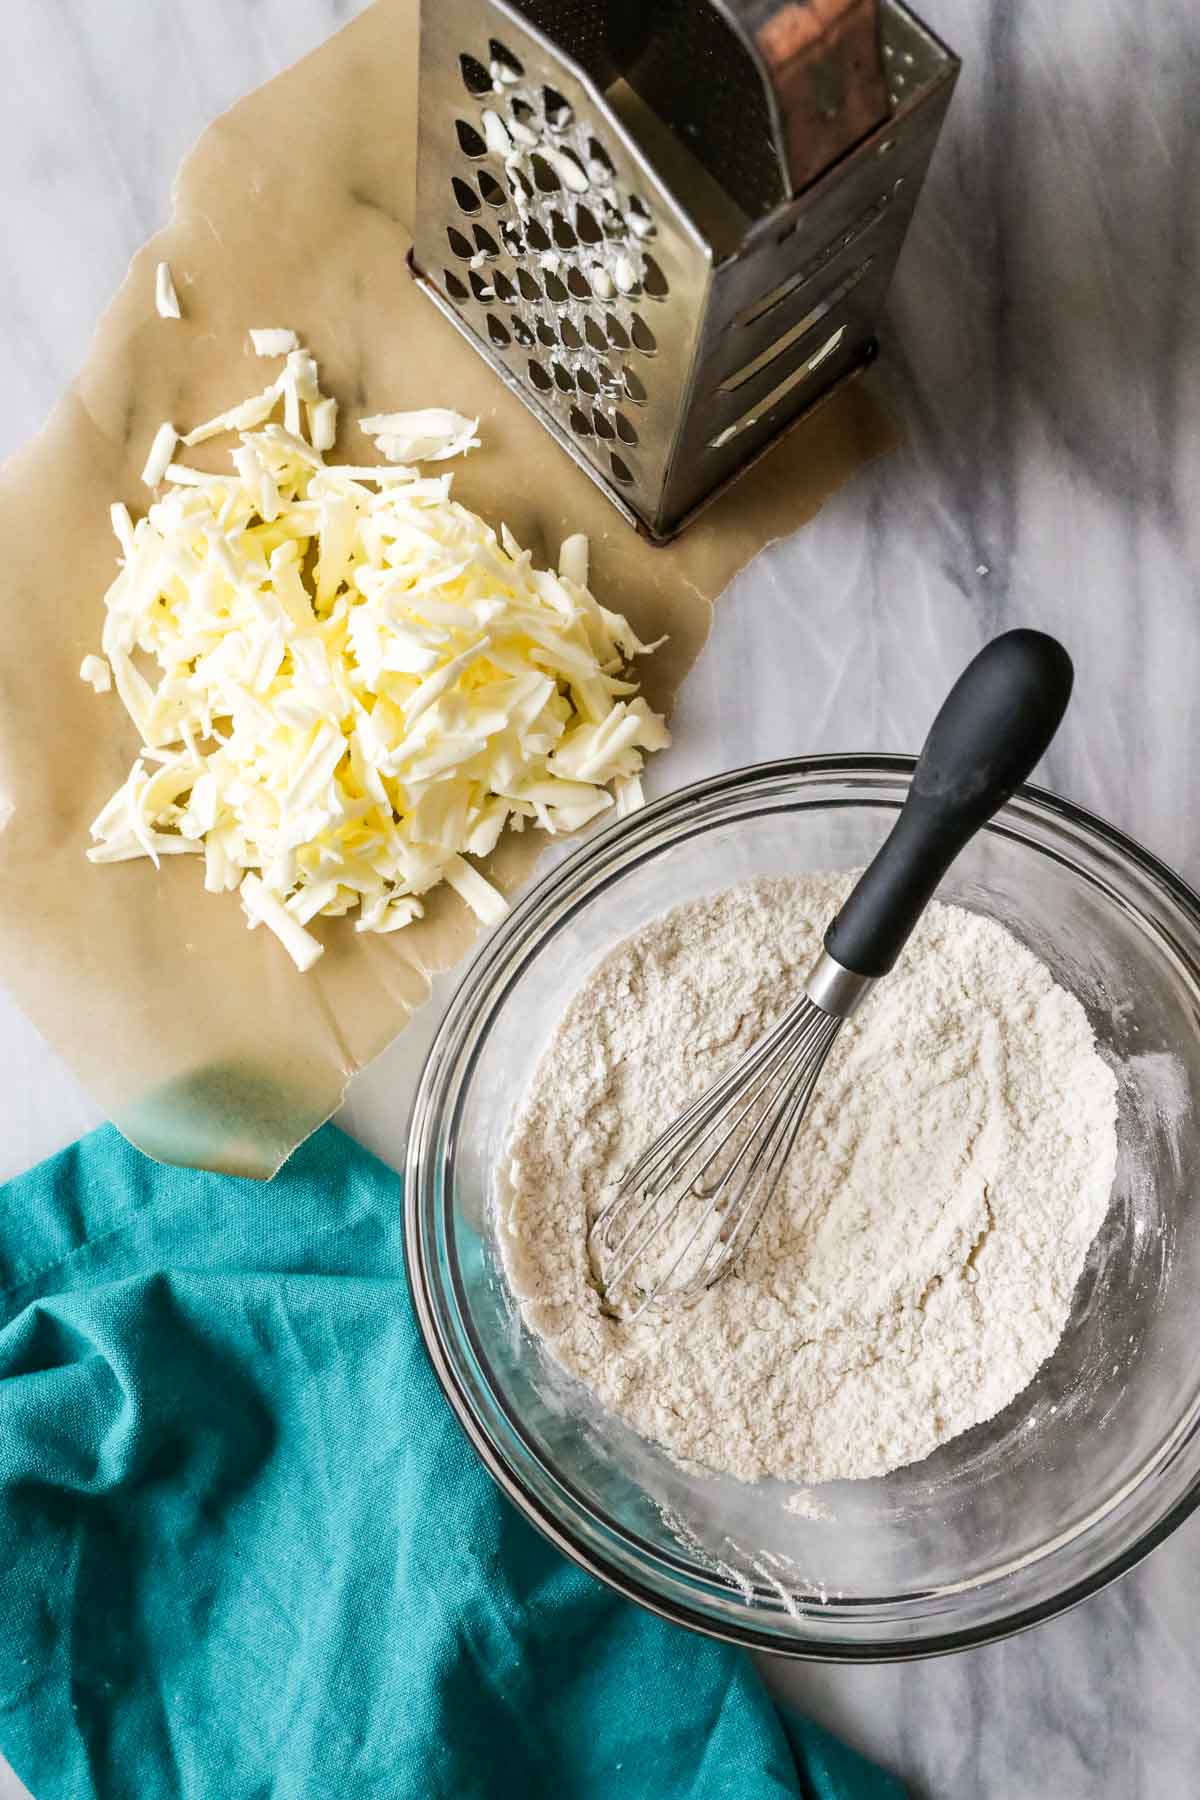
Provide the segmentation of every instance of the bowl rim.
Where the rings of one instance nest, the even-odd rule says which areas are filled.
[[[681,1600],[668,1600],[630,1576],[606,1556],[586,1546],[552,1516],[518,1471],[509,1464],[481,1425],[445,1345],[432,1297],[427,1246],[420,1225],[422,1158],[437,1073],[474,988],[496,956],[527,950],[532,929],[585,869],[627,842],[652,836],[659,822],[759,783],[812,777],[911,780],[917,758],[893,753],[828,753],[752,763],[678,788],[590,836],[537,880],[477,949],[456,986],[425,1059],[410,1113],[404,1181],[404,1255],[407,1279],[422,1340],[435,1377],[461,1428],[492,1479],[530,1524],[572,1563],[652,1614],[716,1640],[792,1660],[849,1664],[917,1661],[997,1642],[1065,1613],[1133,1570],[1200,1506],[1200,1474],[1159,1520],[1094,1570],[1051,1595],[974,1626],[935,1630],[913,1641],[848,1642],[781,1638],[747,1620],[728,1624]],[[1164,889],[1175,904],[1193,917],[1200,936],[1200,894],[1146,846],[1080,804],[1033,784],[1021,784],[996,819],[1014,802],[1082,831]]]

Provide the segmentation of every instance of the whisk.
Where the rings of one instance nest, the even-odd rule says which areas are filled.
[[[1045,753],[1063,717],[1073,685],[1072,660],[1055,638],[1023,628],[994,638],[971,662],[955,684],[933,723],[896,824],[825,934],[823,951],[807,977],[804,996],[722,1077],[658,1136],[628,1169],[590,1227],[588,1249],[605,1302],[631,1321],[652,1306],[691,1300],[720,1279],[742,1256],[771,1201],[827,1058],[840,1031],[878,979],[889,973],[954,858],[1012,794]]]

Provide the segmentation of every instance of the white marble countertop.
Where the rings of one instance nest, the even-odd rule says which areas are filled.
[[[994,629],[1025,622],[1060,632],[1077,659],[1077,701],[1040,779],[1117,822],[1200,885],[1200,236],[1194,120],[1200,36],[1193,0],[1157,0],[1152,8],[1099,7],[1085,0],[921,0],[921,9],[965,58],[964,76],[894,291],[890,337],[876,374],[903,432],[903,447],[861,476],[797,537],[759,558],[720,606],[713,638],[683,694],[676,747],[655,774],[658,790],[752,760],[806,750],[913,750],[956,669]],[[0,166],[8,223],[0,253],[0,455],[35,431],[83,358],[92,325],[138,246],[167,216],[173,170],[210,117],[345,21],[361,0],[156,0],[5,0],[6,57],[17,72],[0,115]],[[1193,1800],[1200,1760],[1195,1617],[1200,1604],[1200,1520],[1193,1520],[1133,1575],[1068,1616],[1013,1641],[939,1662],[872,1670],[773,1665],[776,1689],[909,1781],[915,1799]],[[98,1122],[97,1110],[15,1007],[0,993],[0,1177],[15,1173]],[[343,1123],[393,1162],[435,1006],[355,1087]],[[0,1800],[24,1791],[1,1771]]]

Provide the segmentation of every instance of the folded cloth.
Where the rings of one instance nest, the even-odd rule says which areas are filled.
[[[642,1613],[566,1562],[503,1499],[473,1455],[434,1382],[411,1311],[402,1262],[400,1179],[332,1127],[323,1129],[269,1186],[156,1166],[107,1128],[6,1187],[0,1210],[0,1746],[38,1800],[375,1800],[570,1800],[814,1796],[819,1800],[896,1800],[902,1789],[811,1727],[789,1742],[747,1658]]]

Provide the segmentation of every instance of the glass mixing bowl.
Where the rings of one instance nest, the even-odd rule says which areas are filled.
[[[914,764],[907,758],[824,757],[759,766],[685,789],[597,836],[547,876],[484,946],[457,993],[430,1054],[416,1100],[407,1161],[407,1255],[418,1317],[440,1382],[482,1459],[510,1498],[567,1555],[635,1601],[687,1626],[769,1652],[847,1661],[905,1657],[969,1646],[1049,1617],[1128,1569],[1188,1515],[1200,1496],[1200,1230],[1194,1170],[1200,1169],[1200,900],[1162,864],[1099,820],[1043,792],[1024,788],[957,862],[941,896],[1001,920],[1080,998],[1120,1079],[1120,1162],[1111,1210],[1086,1264],[1064,1339],[1033,1381],[1000,1415],[887,1478],[827,1485],[787,1511],[793,1490],[777,1481],[746,1485],[681,1465],[610,1416],[553,1362],[521,1322],[508,1291],[492,1226],[491,1186],[513,1113],[546,1040],[585,973],[621,938],[673,905],[758,875],[855,868],[870,859],[903,801]]]

